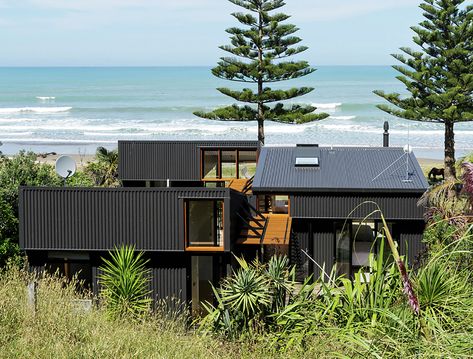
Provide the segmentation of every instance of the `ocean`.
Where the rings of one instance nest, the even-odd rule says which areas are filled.
[[[10,155],[21,149],[72,154],[92,154],[97,146],[116,147],[117,140],[132,139],[257,139],[257,129],[255,122],[218,122],[198,118],[193,115],[194,110],[208,110],[234,102],[217,91],[217,87],[243,87],[238,84],[215,78],[207,67],[163,67],[67,68],[0,68],[0,133],[1,151]],[[443,158],[443,124],[406,121],[390,116],[377,109],[375,105],[384,102],[371,91],[379,88],[387,92],[403,92],[403,86],[395,77],[397,72],[386,66],[321,66],[315,73],[300,79],[288,81],[277,86],[310,86],[316,88],[313,92],[293,102],[315,104],[319,110],[331,114],[327,120],[301,125],[290,125],[267,122],[265,126],[266,144],[279,145],[301,143],[314,143],[331,146],[382,146],[383,121],[390,121],[391,146],[411,145],[418,157]],[[458,156],[473,150],[473,123],[456,124],[456,147]]]

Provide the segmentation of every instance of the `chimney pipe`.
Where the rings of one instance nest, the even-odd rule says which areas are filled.
[[[383,147],[389,147],[389,125],[388,121],[385,121],[384,124],[383,144]]]

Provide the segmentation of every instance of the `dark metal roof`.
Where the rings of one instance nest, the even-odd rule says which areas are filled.
[[[402,148],[344,147],[312,147],[312,149],[305,147],[301,153],[301,147],[264,147],[261,152],[253,185],[253,192],[282,192],[286,193],[303,192],[334,192],[344,191],[367,192],[423,192],[428,188],[428,184],[414,154],[409,154],[409,182],[405,182],[407,157]],[[295,167],[295,158],[300,156],[319,157],[319,167]]]
[[[257,148],[257,141],[118,141],[119,158],[119,176],[121,180],[139,180],[164,181],[168,179],[176,181],[200,181],[200,148]]]

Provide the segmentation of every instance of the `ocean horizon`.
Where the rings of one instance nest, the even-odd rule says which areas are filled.
[[[243,88],[240,84],[215,78],[210,71],[210,67],[198,66],[176,67],[164,66],[160,67],[0,67],[0,139],[2,152],[12,154],[24,149],[39,152],[54,152],[70,154],[94,154],[96,146],[116,147],[117,141],[130,139],[153,140],[235,139],[252,140],[257,138],[257,123],[229,121],[223,122],[200,119],[192,114],[197,110],[209,110],[235,102],[219,93],[217,87]],[[418,157],[443,158],[443,125],[439,123],[426,123],[403,120],[388,115],[375,107],[384,101],[373,93],[373,89],[403,93],[403,84],[394,78],[398,73],[389,66],[318,66],[315,73],[300,79],[283,82],[273,87],[310,86],[316,88],[313,92],[292,102],[312,104],[331,115],[328,119],[302,125],[288,125],[267,121],[265,125],[266,144],[279,145],[302,143],[316,143],[327,146],[382,146],[383,122],[389,121],[391,146],[401,147],[410,143]],[[473,123],[456,124],[456,147],[458,156],[473,150]]]

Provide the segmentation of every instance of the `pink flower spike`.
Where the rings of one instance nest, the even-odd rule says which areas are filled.
[[[463,171],[464,169],[463,176],[464,186],[464,190],[470,194],[473,195],[473,163],[467,162],[466,162],[462,164]]]
[[[400,270],[402,282],[403,282],[403,290],[408,299],[408,302],[410,306],[416,315],[418,315],[420,309],[418,299],[415,294],[413,289],[412,284],[409,278],[403,261],[399,260],[397,263]]]

